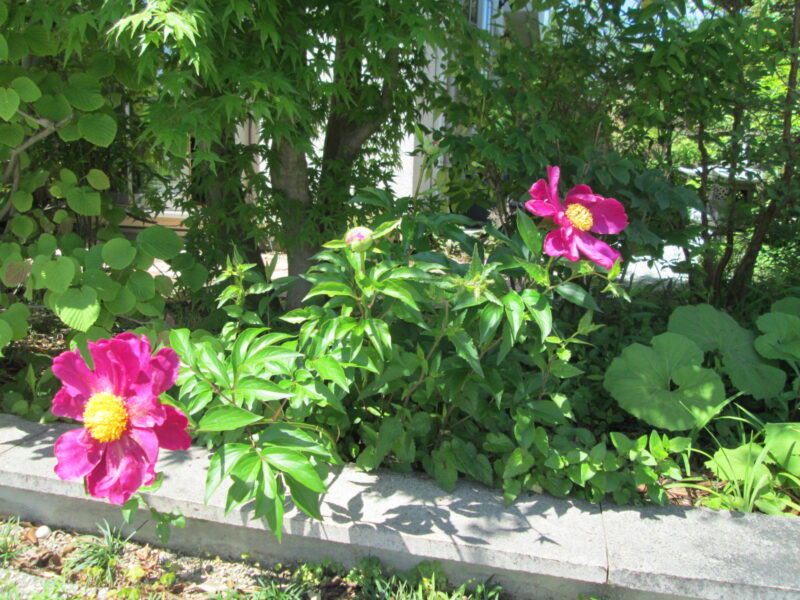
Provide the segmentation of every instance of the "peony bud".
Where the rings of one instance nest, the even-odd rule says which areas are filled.
[[[371,247],[373,239],[372,237],[373,231],[365,227],[354,227],[347,232],[345,236],[345,241],[353,251],[359,252],[363,252],[367,250]]]

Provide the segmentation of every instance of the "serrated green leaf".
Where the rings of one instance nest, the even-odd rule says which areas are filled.
[[[11,84],[12,88],[16,91],[21,101],[26,102],[34,102],[42,96],[41,90],[29,77],[21,76],[14,79]]]
[[[147,301],[154,297],[155,293],[155,282],[152,276],[147,271],[137,270],[130,274],[126,285],[139,302]]]
[[[90,186],[99,191],[105,190],[110,188],[110,182],[106,174],[102,171],[98,169],[90,169],[87,175],[87,180]]]
[[[54,260],[47,263],[44,268],[42,274],[46,288],[57,293],[62,293],[66,291],[71,284],[75,274],[75,265],[72,259],[61,256]]]
[[[27,212],[32,207],[33,201],[33,195],[29,192],[22,190],[18,190],[12,194],[11,200],[14,207],[18,212]]]
[[[142,230],[137,236],[137,243],[143,250],[157,259],[166,260],[170,260],[179,254],[183,247],[183,243],[179,236],[175,232],[168,228],[160,225],[155,225]],[[207,270],[202,278],[201,286],[205,283],[207,276]],[[182,270],[182,277],[186,275],[186,272]]]
[[[112,116],[105,114],[92,113],[82,115],[78,122],[78,129],[82,138],[96,146],[107,147],[114,141],[117,131],[117,124]]]
[[[16,91],[12,89],[0,87],[0,116],[3,120],[8,121],[15,115],[20,103],[20,98]]]
[[[133,261],[136,256],[136,250],[126,238],[115,238],[105,243],[102,248],[102,259],[112,270],[120,270],[129,266]]]
[[[95,290],[87,286],[80,288],[71,288],[56,297],[54,305],[54,310],[58,317],[67,325],[79,331],[86,332],[96,321],[100,313],[100,307]]]
[[[87,216],[99,216],[101,211],[100,195],[96,192],[88,192],[88,188],[84,188],[75,186],[65,190],[65,196],[69,207],[74,211],[80,215]]]

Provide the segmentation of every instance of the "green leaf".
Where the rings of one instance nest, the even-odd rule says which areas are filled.
[[[128,314],[133,310],[136,305],[136,298],[130,290],[126,287],[120,287],[117,293],[109,300],[103,299],[103,303],[110,313],[115,316]]]
[[[470,336],[464,330],[458,330],[447,334],[448,339],[455,345],[457,355],[468,363],[471,368],[481,377],[485,376],[480,362],[477,350]]]
[[[133,261],[136,256],[136,250],[126,238],[115,238],[105,243],[102,248],[102,259],[112,270],[120,270],[129,266]]]
[[[32,207],[33,201],[33,195],[29,192],[22,190],[18,190],[12,194],[11,199],[14,208],[19,212],[26,212]]]
[[[101,211],[101,200],[98,192],[87,192],[88,188],[84,188],[75,186],[77,187],[69,187],[65,192],[67,203],[70,208],[80,215],[87,216],[99,216]]]
[[[11,232],[22,240],[26,240],[33,234],[36,229],[36,224],[34,220],[25,215],[16,214],[12,219],[9,225]]]
[[[311,366],[316,369],[323,379],[327,379],[332,381],[346,392],[349,391],[349,382],[345,372],[340,363],[336,359],[331,356],[324,356],[311,362]]]
[[[3,120],[8,121],[15,115],[20,103],[20,98],[16,91],[12,89],[0,87],[0,116]]]
[[[241,455],[248,451],[251,446],[247,444],[229,443],[222,447],[212,456],[207,473],[205,495],[205,503],[208,503],[211,497],[221,483],[228,475],[235,465]]]
[[[126,287],[131,291],[138,301],[147,301],[154,297],[155,293],[155,283],[153,277],[147,271],[137,270],[130,274]]]
[[[504,311],[502,307],[492,303],[488,303],[480,310],[479,325],[479,342],[482,346],[493,337],[501,321]]]
[[[722,448],[716,451],[711,459],[704,464],[720,479],[732,481],[747,481],[751,483],[754,490],[760,489],[769,485],[771,481],[771,475],[769,470],[763,462],[766,455],[762,446],[754,443],[748,443],[734,449]]]
[[[63,94],[45,94],[33,104],[37,113],[42,117],[49,119],[54,122],[60,121],[68,116],[72,113],[72,108]]]
[[[28,320],[30,316],[30,310],[27,305],[21,302],[16,302],[10,306],[4,312],[0,312],[0,320],[6,323],[10,328],[12,332],[11,340],[17,340],[25,338],[28,332],[29,326]]]
[[[513,290],[508,291],[501,300],[505,308],[507,318],[511,327],[511,336],[515,341],[524,322],[525,309],[525,305],[520,296]]]
[[[293,502],[304,512],[315,519],[322,520],[320,509],[320,494],[312,490],[290,475],[286,477],[286,482],[290,490]]]
[[[292,392],[282,388],[270,380],[253,377],[246,377],[237,382],[236,387],[232,392],[238,397],[249,400],[253,399],[266,402],[287,398],[293,396]]]
[[[354,290],[344,283],[333,281],[325,281],[316,285],[309,291],[304,300],[317,296],[324,295],[332,297],[339,296],[349,296],[347,297],[358,298]]]
[[[686,337],[672,333],[665,333],[651,339],[652,348],[635,343],[624,349],[621,355],[613,360],[605,375],[604,385],[622,408],[653,426],[673,431],[687,430],[705,425],[717,412],[725,397],[724,383],[715,372],[701,367],[703,354],[699,347]]]
[[[275,468],[288,474],[304,486],[315,492],[322,493],[326,491],[326,486],[308,459],[298,452],[289,449],[273,447],[268,447],[260,450],[261,455]]]
[[[137,243],[143,250],[157,259],[166,260],[170,260],[179,254],[183,247],[183,243],[179,236],[172,230],[163,226],[155,225],[142,230],[137,236]],[[203,268],[204,272],[200,286],[206,283],[207,273]],[[182,271],[182,277],[187,274]]]
[[[229,405],[212,407],[201,419],[197,427],[203,431],[228,431],[237,429],[258,422],[264,418],[240,407]]]
[[[87,175],[87,180],[90,186],[99,191],[105,190],[110,188],[110,182],[106,174],[102,171],[98,169],[90,169]]]
[[[396,298],[414,310],[419,311],[419,308],[415,301],[409,285],[401,281],[394,281],[390,280],[384,284],[381,290],[383,294]]]
[[[765,444],[776,464],[784,471],[796,476],[800,476],[800,423],[768,423],[765,427]]]
[[[9,52],[8,43],[4,35],[0,34],[0,61],[8,60]],[[5,5],[0,5],[1,6],[5,9]]]
[[[754,333],[740,326],[732,317],[707,304],[694,306],[685,306],[677,308],[669,318],[668,331],[680,334],[692,340],[705,352],[717,350],[722,354],[723,372],[727,374],[736,388],[758,399],[772,398],[778,396],[784,388],[786,376],[783,371],[766,363],[761,359],[754,346]]]
[[[21,76],[16,78],[12,81],[11,85],[18,95],[20,100],[24,102],[34,102],[40,98],[41,98],[42,94],[38,86],[28,77]]]
[[[587,309],[593,310],[598,312],[602,312],[592,296],[582,288],[576,284],[571,282],[567,282],[559,285],[555,288],[555,292],[570,302]]]
[[[757,320],[757,326],[764,334],[755,339],[754,345],[759,354],[768,359],[782,360],[800,364],[800,317],[790,314],[778,312],[772,312],[761,316]]]
[[[540,233],[531,219],[526,215],[524,211],[517,209],[517,225],[518,231],[524,243],[534,257],[540,256],[542,251],[542,243]]]
[[[100,87],[97,79],[87,74],[76,73],[69,77],[69,83],[63,88],[63,94],[72,106],[82,111],[93,111],[98,109],[105,104],[105,99],[99,92]]]
[[[2,356],[2,349],[12,341],[13,337],[13,332],[11,328],[4,320],[0,320],[0,356]],[[25,407],[27,410],[27,403],[25,403]]]
[[[516,448],[511,454],[506,461],[503,473],[503,479],[509,479],[527,473],[534,464],[534,457],[528,451],[521,448]]]
[[[67,325],[79,331],[87,331],[96,321],[100,313],[100,307],[95,290],[87,286],[80,288],[70,288],[55,299],[54,310],[57,316]]]
[[[71,284],[75,274],[75,265],[72,259],[62,256],[54,260],[47,263],[44,268],[42,274],[46,288],[57,293],[62,293],[66,291]]]
[[[83,114],[78,122],[78,129],[82,138],[96,146],[107,147],[114,141],[117,131],[117,124],[112,116],[105,114],[91,114]]]
[[[24,131],[21,125],[17,123],[2,123],[0,126],[0,143],[7,146],[14,148],[20,145],[24,138]]]

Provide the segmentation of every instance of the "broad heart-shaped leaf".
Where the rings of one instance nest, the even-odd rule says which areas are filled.
[[[764,334],[755,339],[754,345],[759,354],[768,359],[777,359],[789,362],[800,363],[800,317],[778,312],[772,312],[760,316],[757,320],[757,326]]]
[[[791,297],[787,297],[774,302],[771,307],[771,312],[783,313],[800,317],[800,298]]]
[[[800,478],[800,423],[768,423],[765,427],[765,444],[774,460],[782,470]]]
[[[86,177],[89,184],[95,189],[99,191],[109,189],[110,185],[110,182],[107,175],[102,170],[96,169],[90,169]]]
[[[725,398],[723,382],[714,371],[700,367],[703,357],[702,351],[689,338],[673,333],[665,333],[653,338],[650,347],[639,344],[633,344],[624,349],[621,355],[613,360],[605,375],[604,386],[625,410],[653,426],[673,431],[687,430],[702,426],[716,414],[716,408]]]
[[[730,316],[707,304],[679,307],[670,316],[668,330],[674,333],[681,334],[695,342],[704,352],[717,350],[722,354],[723,372],[726,373],[735,387],[757,399],[766,399],[778,396],[783,390],[786,376],[783,371],[766,363],[754,349],[754,333],[742,327]]]
[[[155,258],[163,260],[169,260],[178,255],[183,247],[183,243],[179,236],[172,230],[160,225],[155,225],[142,230],[137,236],[137,243],[144,251]]]
[[[66,324],[74,329],[85,332],[94,324],[100,313],[100,307],[95,290],[87,286],[80,288],[70,288],[55,298],[54,309],[58,317]]]
[[[102,257],[104,262],[113,270],[120,270],[129,266],[136,256],[136,250],[126,238],[115,238],[105,243],[102,248]]]
[[[82,138],[97,146],[104,147],[108,147],[113,141],[116,136],[117,130],[117,123],[109,114],[83,114],[78,123],[78,128]]]
[[[37,85],[28,77],[21,76],[14,79],[11,85],[17,93],[20,99],[24,102],[34,102],[40,98],[42,94]]]
[[[763,447],[755,443],[751,442],[733,449],[720,448],[715,452],[712,458],[704,464],[718,477],[723,480],[742,481],[751,481],[754,489],[758,489],[769,485],[771,479],[770,470],[763,464],[767,454],[762,454]]]
[[[63,293],[69,288],[75,274],[75,265],[72,259],[61,256],[45,265],[42,274],[46,288],[57,293]]]
[[[3,120],[8,121],[14,116],[19,106],[20,102],[19,96],[15,90],[8,88],[4,88],[0,87],[0,116]]]

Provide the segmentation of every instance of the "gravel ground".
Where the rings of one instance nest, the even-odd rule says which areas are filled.
[[[100,541],[102,536],[90,536],[59,530],[53,530],[36,523],[0,521],[0,536],[4,525],[10,528],[4,537],[10,541],[14,549],[13,558],[4,560],[2,550],[3,539],[0,539],[0,600],[33,597],[47,586],[56,584],[71,597],[103,599],[109,597],[109,589],[136,588],[183,600],[198,600],[227,591],[245,593],[257,590],[268,580],[281,587],[290,581],[290,573],[279,565],[272,569],[244,562],[225,561],[213,556],[202,557],[181,555],[170,551],[130,542],[124,544],[124,548],[113,568],[113,582],[110,586],[85,571],[70,572],[70,565],[82,548],[93,540]]]

